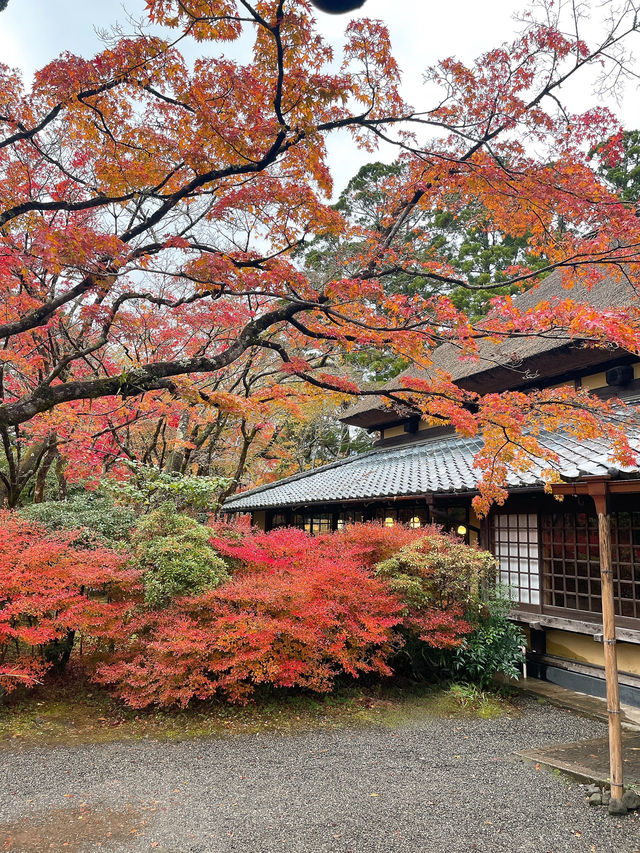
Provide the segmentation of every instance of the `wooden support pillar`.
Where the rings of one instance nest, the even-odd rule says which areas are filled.
[[[598,519],[602,606],[604,656],[605,667],[607,706],[609,729],[609,739],[611,798],[621,799],[623,795],[623,776],[621,720],[616,641],[615,614],[613,587],[610,521],[607,498],[607,482],[594,483],[591,493],[595,503]]]

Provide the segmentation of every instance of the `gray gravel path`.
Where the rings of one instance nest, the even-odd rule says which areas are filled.
[[[70,748],[36,749],[0,753],[0,849],[30,853],[53,850],[76,851],[203,853],[404,853],[492,853],[522,851],[533,853],[640,853],[640,821],[636,815],[618,819],[586,804],[584,789],[566,778],[536,769],[513,755],[520,748],[605,734],[604,725],[528,699],[520,699],[522,716],[488,720],[424,720],[407,726],[308,732],[294,736],[266,735],[167,743],[149,741]]]

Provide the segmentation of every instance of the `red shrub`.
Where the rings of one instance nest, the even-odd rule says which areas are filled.
[[[75,632],[97,633],[102,637],[115,636],[121,632],[123,610],[128,606],[124,598],[136,583],[137,573],[124,569],[125,557],[107,548],[79,549],[71,544],[76,536],[74,532],[54,535],[10,512],[0,512],[0,687],[9,692],[21,683],[31,684],[55,663],[56,644],[67,643],[66,654],[70,653]]]
[[[434,525],[414,529],[401,525],[386,527],[377,522],[350,525],[336,534],[332,547],[347,551],[355,558],[361,561],[364,566],[372,568],[378,563],[389,558],[404,546],[421,539],[440,535],[440,528]]]
[[[246,701],[258,684],[328,691],[341,672],[356,676],[368,672],[391,674],[388,661],[401,644],[400,629],[438,647],[456,647],[471,626],[461,617],[470,591],[466,574],[458,580],[456,565],[476,564],[476,552],[434,528],[414,530],[401,527],[385,528],[376,524],[355,525],[340,532],[312,537],[298,529],[284,528],[266,533],[257,529],[214,523],[211,544],[236,567],[232,580],[201,595],[178,599],[161,611],[141,610],[125,631],[130,641],[98,672],[99,681],[112,685],[120,697],[133,706],[185,704],[195,698],[205,699],[219,693],[235,701]],[[402,553],[398,568],[376,573],[374,565]],[[425,552],[432,562],[438,554],[438,564],[423,566]],[[452,592],[442,599],[443,583]]]
[[[125,568],[126,556],[102,547],[91,549],[74,545],[76,534],[53,535],[11,513],[0,513],[0,687],[10,691],[21,681],[32,684],[52,663],[69,654],[79,631],[86,643],[102,653],[97,678],[133,706],[183,704],[219,693],[237,701],[246,701],[258,684],[329,691],[338,674],[391,673],[388,662],[401,643],[401,628],[435,646],[452,647],[469,628],[460,615],[478,557],[462,544],[431,529],[386,528],[375,524],[357,525],[340,532],[313,537],[297,529],[279,529],[268,533],[236,525],[213,525],[211,544],[237,568],[231,581],[197,596],[176,598],[164,609],[152,610],[141,603],[138,572]]]
[[[386,527],[376,522],[350,525],[341,531],[323,534],[312,537],[297,528],[277,528],[267,533],[259,529],[216,523],[213,527],[212,545],[224,555],[237,562],[240,568],[248,566],[254,569],[278,568],[284,560],[288,562],[301,560],[308,565],[310,552],[315,556],[322,554],[328,559],[338,559],[344,556],[366,568],[372,568],[379,562],[391,556],[404,546],[423,538],[439,535],[439,528],[433,526],[414,530],[401,525]]]
[[[400,602],[385,585],[335,545],[330,550],[328,537],[310,537],[300,530],[279,530],[266,534],[253,530],[242,543],[215,540],[215,545],[244,566],[232,581],[199,597],[183,599],[164,612],[149,613],[145,631],[140,631],[120,660],[101,668],[100,681],[114,684],[119,695],[132,706],[186,704],[193,698],[206,698],[220,692],[237,701],[245,701],[259,683],[267,683],[280,687],[304,687],[319,691],[330,691],[335,676],[342,672],[355,676],[365,672],[390,673],[387,661],[397,644],[393,629],[399,622]]]
[[[245,531],[244,535],[237,536],[232,528],[214,528],[211,545],[224,556],[231,559],[240,569],[261,570],[275,570],[301,562],[309,566],[309,555],[315,556],[325,551],[323,547],[326,537],[312,537],[298,528],[277,528],[267,533],[255,527]]]

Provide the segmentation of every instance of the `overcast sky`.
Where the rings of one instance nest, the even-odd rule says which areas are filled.
[[[419,77],[426,66],[436,58],[451,54],[469,58],[511,35],[515,27],[510,16],[523,5],[513,0],[492,0],[488,5],[474,0],[454,0],[431,2],[427,0],[368,0],[358,14],[383,19],[390,29],[396,54],[407,73]],[[88,56],[100,46],[94,28],[107,27],[117,21],[126,26],[128,13],[141,17],[145,0],[68,0],[10,0],[6,11],[0,14],[0,57],[10,65],[20,67],[28,74],[66,50]],[[332,16],[317,11],[316,15],[322,32],[333,42],[338,42],[350,15]]]
[[[476,0],[368,0],[357,13],[384,20],[390,30],[394,52],[404,73],[405,99],[415,106],[419,104],[422,75],[426,67],[449,55],[468,61],[488,49],[513,38],[519,26],[513,19],[514,14],[523,8],[523,0],[493,0],[481,3]],[[35,70],[67,50],[88,57],[100,49],[101,44],[96,29],[107,28],[118,21],[128,31],[127,13],[141,18],[145,0],[31,0],[10,0],[7,9],[0,13],[0,60],[23,71],[28,81]],[[371,155],[359,155],[337,138],[330,146],[336,190],[340,190],[346,182]],[[640,125],[640,95],[637,89],[628,89],[625,95],[618,109],[625,125],[630,128]],[[338,45],[350,16],[332,16],[317,12],[319,28],[331,43]],[[582,84],[569,93],[575,109],[582,109],[593,104],[588,85]],[[228,54],[237,49],[232,45],[223,45]],[[194,45],[195,53],[206,49],[206,45]],[[595,8],[601,5],[599,0],[591,0]]]

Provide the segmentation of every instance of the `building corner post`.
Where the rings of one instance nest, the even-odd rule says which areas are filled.
[[[611,527],[606,483],[601,483],[596,493],[592,493],[596,508],[598,519],[602,606],[604,656],[605,667],[607,706],[609,730],[609,741],[611,797],[620,800],[623,795],[623,774],[621,720],[616,642],[615,613],[614,601],[611,540]]]

